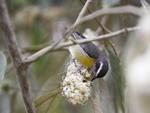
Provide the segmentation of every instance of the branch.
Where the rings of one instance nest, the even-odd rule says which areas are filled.
[[[87,0],[81,11],[78,16],[74,24],[75,27],[77,23],[78,25],[78,23],[80,20],[84,15],[88,9],[89,6],[92,1],[93,0]]]
[[[76,20],[72,26],[68,29],[66,33],[68,35],[65,35],[65,37],[69,37],[77,26],[78,26],[81,20],[81,19],[84,15],[88,9],[88,8],[90,4],[93,0],[87,0],[83,7]]]
[[[109,33],[109,32],[106,27],[102,24],[98,18],[97,17],[93,20],[95,20],[95,22],[99,25],[102,30],[102,32],[103,34],[108,33]],[[88,13],[92,13],[93,12],[91,8],[89,6],[88,11]],[[84,1],[80,0],[80,1],[83,6],[84,2]]]
[[[64,35],[64,37],[69,37],[70,35],[77,26],[82,23],[89,20],[96,18],[98,16],[100,16],[108,14],[115,14],[130,13],[137,15],[141,15],[141,11],[140,8],[138,8],[134,6],[123,6],[112,8],[102,9],[95,12],[87,16],[83,17],[82,17],[85,13],[85,12],[88,8],[88,7],[91,2],[91,0],[87,0],[78,17],[75,22],[70,28]],[[37,60],[42,56],[49,52],[49,51],[56,50],[56,48],[57,48],[61,49],[58,47],[62,45],[57,46],[58,42],[57,44],[54,44],[46,47],[42,49],[30,56],[25,59],[25,62],[30,63],[31,63]],[[67,44],[67,42],[65,43],[61,43],[64,44],[64,47],[67,46],[73,45],[73,42],[69,41]],[[118,31],[117,33],[119,32],[119,34],[126,32],[126,30],[124,29],[121,30],[123,31]],[[109,33],[111,34],[107,34],[106,36],[107,37],[107,35],[113,34],[114,33]],[[90,40],[91,42],[91,39],[86,39],[87,41]],[[130,32],[130,28],[129,27],[127,31],[129,30]],[[104,36],[104,37],[101,38],[104,38],[105,36],[105,35],[101,35]],[[80,41],[82,42],[80,43],[86,43],[84,42]]]
[[[63,38],[60,39],[52,44],[52,45],[42,49],[43,50],[41,50],[37,52],[25,59],[26,60],[28,60],[23,62],[30,63],[31,63],[39,59],[39,58],[47,53],[54,48],[59,44],[59,41],[60,43]],[[86,12],[86,9],[87,11],[89,4],[93,1],[91,0],[87,0],[81,11],[78,16],[74,24],[69,28],[65,34],[63,34],[63,37],[66,38],[67,37],[68,38],[72,33],[76,26],[80,21],[80,20]]]
[[[123,6],[108,8],[106,8],[95,11],[95,12],[88,15],[84,17],[82,17],[78,23],[78,24],[75,25],[78,26],[78,25],[90,20],[94,19],[99,16],[110,15],[118,14],[129,13],[137,16],[141,16],[142,15],[142,11],[141,8],[135,7],[136,6],[126,5],[128,6]]]
[[[21,53],[20,53],[18,48],[15,34],[11,24],[10,18],[8,13],[6,4],[4,0],[0,0],[0,26],[5,36],[4,40],[5,40],[7,46],[11,57],[13,61],[15,69],[16,69],[17,74],[17,78],[19,83],[23,98],[27,113],[35,113],[35,110],[33,104],[32,106],[32,101],[30,93],[29,88],[28,82],[26,77],[27,73],[27,65],[24,64],[22,60]]]
[[[47,46],[49,45],[44,46],[36,45],[32,45],[34,46],[23,47],[22,49],[22,53],[33,53],[38,51],[46,47]],[[63,48],[60,48],[62,49],[56,49],[58,50],[51,49],[51,52],[61,51],[65,51],[67,49]]]
[[[132,28],[128,28],[122,29],[118,31],[112,32],[107,34],[92,38],[88,39],[84,39],[76,40],[76,43],[74,43],[71,41],[61,43],[57,46],[55,48],[51,49],[51,45],[44,48],[38,51],[37,53],[30,56],[25,59],[24,58],[24,62],[28,63],[32,63],[33,62],[42,56],[44,55],[42,54],[45,54],[51,51],[55,51],[61,49],[62,51],[62,48],[72,46],[72,45],[84,43],[94,41],[105,39],[108,39],[119,35],[127,32],[127,31],[129,32],[134,31],[139,29],[139,27],[130,27]]]
[[[133,6],[129,6],[131,5],[117,7],[111,8],[107,8],[98,10],[93,13],[90,14],[84,17],[83,16],[88,8],[90,4],[93,1],[91,0],[87,0],[85,4],[80,13],[75,22],[64,35],[63,37],[69,37],[75,28],[79,25],[85,22],[96,18],[96,17],[110,14],[116,14],[129,13],[139,16],[143,15],[142,14],[142,12],[140,8]],[[29,57],[34,57],[34,60],[35,59],[37,60],[38,59],[46,53],[48,52],[56,46],[59,43],[55,43],[57,44],[53,44],[55,45],[51,47],[44,50],[42,51],[44,52],[36,53]],[[60,42],[59,40],[58,42]],[[36,56],[36,59],[35,57]]]

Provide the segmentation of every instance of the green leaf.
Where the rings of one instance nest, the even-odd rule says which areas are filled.
[[[68,64],[65,63],[65,65],[62,65],[62,69],[58,69],[61,71],[57,71],[57,74],[55,74],[50,77],[45,81],[40,90],[38,93],[38,97],[34,102],[36,108],[36,112],[39,113],[51,113],[55,112],[60,109],[55,109],[58,108],[62,103],[62,101],[64,101],[61,94],[60,95],[61,91],[61,86],[62,78],[65,76],[66,72],[66,67],[64,67]]]
[[[60,94],[61,92],[60,83],[60,79],[61,77],[60,76],[63,74],[60,74],[58,78],[58,76],[55,76],[51,77],[45,82],[38,95],[40,96],[34,101],[34,102],[36,109],[37,113],[49,113],[53,112],[58,105],[58,101],[60,104],[60,96],[61,98]]]
[[[56,91],[49,92],[49,93],[42,96],[38,98],[34,101],[37,113],[49,113],[56,108],[57,104],[59,103],[57,102],[61,100],[57,97],[61,97],[59,96],[60,92],[59,90],[54,90]]]
[[[120,61],[121,61],[119,57],[115,55],[114,51],[112,49],[108,48],[107,47],[108,54],[109,52],[109,57],[111,69],[111,72],[108,80],[109,88],[110,91],[114,99],[114,103],[116,108],[116,113],[120,111],[120,109],[123,113],[125,112],[124,109],[124,91],[123,93],[124,89],[124,79],[123,72],[122,70],[123,66]]]
[[[7,61],[6,57],[4,53],[0,51],[0,80],[1,82],[4,78],[5,73],[7,65]]]

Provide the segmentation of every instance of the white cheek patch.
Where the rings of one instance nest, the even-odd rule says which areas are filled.
[[[102,69],[103,65],[103,62],[100,62],[100,65],[96,73],[96,76],[99,74]]]

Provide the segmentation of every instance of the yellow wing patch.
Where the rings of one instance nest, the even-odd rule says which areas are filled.
[[[80,62],[78,63],[80,63],[86,68],[91,68],[92,66],[95,62],[95,60],[87,56],[82,55],[78,55],[76,59],[78,59],[76,60]]]

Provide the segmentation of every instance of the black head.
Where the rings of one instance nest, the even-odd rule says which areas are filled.
[[[95,80],[96,78],[100,78],[105,76],[108,71],[109,68],[108,61],[106,58],[98,58],[92,68],[92,74],[94,74],[94,76],[91,81]]]

